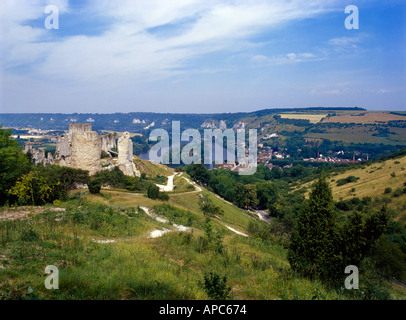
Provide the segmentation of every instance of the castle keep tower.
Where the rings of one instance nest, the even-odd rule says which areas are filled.
[[[90,175],[94,174],[101,170],[101,141],[96,131],[91,131],[91,124],[71,124],[69,128],[69,134],[71,135],[70,144],[70,166],[79,169],[88,170]]]

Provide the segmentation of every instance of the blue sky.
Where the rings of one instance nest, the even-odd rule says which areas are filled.
[[[406,3],[400,0],[385,1],[301,0],[229,0],[225,1],[203,0],[2,0],[0,11],[0,112],[60,112],[99,113],[151,111],[156,112],[189,112],[200,113],[252,111],[266,108],[289,107],[335,107],[358,106],[373,110],[406,110]],[[343,24],[347,16],[344,12],[346,5],[356,5],[359,10],[359,30],[347,30]],[[59,30],[45,29],[45,7],[51,3],[59,8]]]

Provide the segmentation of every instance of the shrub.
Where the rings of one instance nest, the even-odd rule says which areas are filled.
[[[384,194],[388,194],[392,193],[392,188],[388,187],[386,187],[384,191]]]
[[[346,177],[348,178],[338,180],[337,182],[337,186],[341,186],[349,183],[355,182],[360,179],[358,178],[360,177],[350,176]]]
[[[204,252],[207,250],[212,250],[218,253],[223,253],[224,249],[223,238],[223,234],[222,232],[218,230],[213,228],[212,222],[210,218],[206,218],[206,222],[204,226],[204,232],[205,230],[204,236],[199,237],[199,250],[200,252]]]
[[[169,199],[169,195],[167,193],[163,192],[159,192],[158,199],[164,201],[168,201]]]
[[[215,205],[210,197],[206,194],[202,194],[199,200],[199,206],[202,211],[206,216],[223,215],[224,213],[224,211],[219,206]]]
[[[101,184],[99,180],[95,179],[88,183],[88,188],[90,193],[93,194],[100,194],[101,188]]]
[[[403,281],[406,276],[406,255],[403,253],[398,244],[389,241],[388,236],[384,235],[376,242],[372,257],[375,263],[376,267],[388,280],[394,277]]]
[[[395,197],[399,197],[403,194],[403,190],[401,188],[397,188],[393,193],[392,196]]]
[[[158,199],[159,195],[159,187],[154,184],[150,183],[147,190],[147,197],[151,199]]]
[[[211,299],[218,300],[225,300],[230,297],[231,287],[227,285],[227,277],[225,276],[222,277],[216,273],[211,272],[209,273],[205,273],[204,276],[204,289],[207,294]]]
[[[8,191],[11,195],[17,196],[19,204],[26,205],[43,205],[47,203],[57,199],[54,191],[57,187],[57,185],[49,183],[47,180],[36,171],[32,171],[29,173],[24,175],[16,182],[15,186]]]
[[[34,230],[33,230],[32,226],[30,226],[26,229],[22,230],[21,239],[21,240],[26,242],[37,241],[39,238],[39,234]]]

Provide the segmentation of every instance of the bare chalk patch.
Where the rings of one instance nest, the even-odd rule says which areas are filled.
[[[247,234],[243,233],[232,228],[226,225],[227,228],[233,232],[240,235],[245,237],[249,237]]]
[[[163,228],[163,230],[157,230],[159,229],[154,230],[149,234],[149,238],[157,238],[161,237],[165,234],[171,232],[185,232],[190,230],[190,228],[182,225],[172,224],[172,226],[176,229],[174,230]],[[167,219],[160,217],[150,212],[150,210],[146,207],[141,207],[142,210],[150,217],[154,219],[159,222],[168,224],[169,222]]]

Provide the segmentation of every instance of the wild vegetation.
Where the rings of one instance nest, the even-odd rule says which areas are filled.
[[[174,181],[179,187],[164,200],[156,196],[156,189],[150,186],[163,182],[159,175],[128,179],[118,169],[89,177],[86,172],[55,166],[33,166],[10,137],[10,131],[0,130],[3,143],[0,154],[0,161],[8,169],[1,172],[7,179],[1,181],[3,207],[0,211],[0,299],[404,299],[406,295],[402,289],[389,281],[393,278],[405,282],[406,231],[401,219],[393,220],[394,208],[379,199],[363,199],[358,202],[351,197],[339,201],[335,195],[338,189],[365,182],[364,176],[355,171],[363,168],[314,168],[301,166],[271,170],[261,164],[254,176],[242,176],[223,169],[209,171],[202,165],[191,165]],[[344,285],[345,274],[342,267],[351,263],[359,264],[361,290],[345,290]],[[44,286],[46,265],[56,265],[59,270],[59,290],[47,290]],[[403,164],[403,155],[396,155],[391,159],[383,159],[380,165],[390,167]],[[255,213],[257,207],[271,214],[271,224],[260,221]],[[391,184],[395,188],[383,196],[400,200],[404,195],[394,196],[398,184]],[[386,179],[404,179],[403,173],[391,171]],[[356,181],[352,178],[343,185],[337,187],[337,180],[358,177]],[[75,184],[86,184],[90,189],[74,189]],[[327,178],[318,179],[323,170]],[[186,178],[195,180],[196,185],[187,182]],[[11,166],[17,158],[21,165]],[[307,228],[310,220],[314,227]]]

